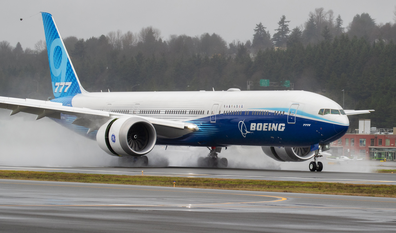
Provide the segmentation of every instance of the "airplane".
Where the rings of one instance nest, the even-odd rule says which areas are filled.
[[[304,91],[244,91],[234,88],[223,91],[151,92],[89,92],[83,89],[53,17],[50,13],[42,12],[52,85],[54,98],[46,101],[40,100],[0,97],[0,108],[11,110],[11,115],[23,112],[37,115],[37,120],[46,117],[85,135],[97,141],[99,147],[109,154],[120,157],[131,156],[147,167],[149,161],[146,155],[157,145],[206,147],[210,150],[208,156],[197,159],[200,166],[225,168],[228,164],[228,159],[217,156],[223,148],[237,145],[260,146],[265,154],[275,160],[285,162],[299,162],[313,159],[309,165],[309,171],[321,172],[324,164],[316,160],[321,157],[320,151],[328,150],[330,143],[342,137],[349,127],[348,115],[369,113],[374,110],[345,110],[333,100],[315,93]]]

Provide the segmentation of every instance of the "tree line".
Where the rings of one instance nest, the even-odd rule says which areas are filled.
[[[175,35],[166,40],[162,39],[159,30],[151,27],[144,28],[138,33],[116,31],[86,40],[73,37],[65,38],[64,42],[83,86],[89,91],[170,91],[225,90],[232,87],[243,89],[260,90],[285,88],[280,86],[260,87],[260,80],[267,79],[274,83],[283,83],[288,79],[293,85],[294,89],[312,91],[328,96],[341,104],[345,103],[344,109],[365,109],[372,108],[377,111],[370,116],[375,127],[396,127],[396,100],[394,92],[396,85],[396,23],[378,24],[366,13],[356,15],[351,23],[345,28],[341,16],[335,17],[332,11],[319,8],[311,12],[303,26],[289,29],[289,22],[285,16],[281,16],[278,22],[278,27],[272,36],[262,23],[258,22],[252,30],[252,40],[244,42],[236,41],[228,43],[219,35],[206,33],[198,37],[192,37],[185,35]],[[44,41],[37,42],[35,49],[23,49],[19,43],[14,47],[3,40],[0,44],[0,95],[46,99],[52,96],[47,52]]]

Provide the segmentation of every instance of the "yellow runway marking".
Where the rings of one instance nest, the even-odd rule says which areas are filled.
[[[276,200],[260,201],[238,202],[210,203],[182,204],[160,205],[144,205],[122,204],[117,204],[95,205],[0,205],[0,206],[29,207],[52,207],[67,207],[71,206],[92,207],[116,207],[114,206],[123,207],[175,207],[173,206],[182,207],[188,207],[188,208],[200,206],[212,206],[238,204],[249,204],[266,203],[270,203],[286,201],[288,198],[277,196],[267,195],[253,194],[235,193],[215,192],[218,190],[213,190],[213,192],[198,191],[186,190],[174,189],[176,190],[160,190],[166,192],[189,193],[206,194],[240,196],[260,197],[265,198],[272,198]],[[63,184],[65,185],[57,184],[48,184],[11,182],[1,181],[0,184],[5,184],[28,185],[48,186],[65,187],[85,188],[106,189],[125,190],[148,191],[156,191],[148,188],[122,187],[112,187],[84,186],[84,184],[79,185]],[[151,186],[154,188],[161,188],[159,187]]]

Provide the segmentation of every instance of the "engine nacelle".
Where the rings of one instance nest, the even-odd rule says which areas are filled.
[[[305,161],[310,159],[314,156],[314,152],[313,150],[312,152],[310,147],[275,147],[263,146],[262,149],[264,153],[275,160],[283,162],[292,162]]]
[[[120,156],[124,156],[128,155],[133,156],[141,156],[146,154],[150,152],[154,147],[156,142],[157,136],[154,126],[146,120],[138,117],[132,117],[126,118],[114,119],[101,126],[97,133],[96,139],[101,149],[112,155]]]

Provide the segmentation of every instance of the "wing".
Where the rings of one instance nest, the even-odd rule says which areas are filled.
[[[348,115],[355,115],[366,114],[370,114],[368,113],[372,112],[376,110],[344,110],[345,114]]]
[[[0,97],[0,108],[11,110],[11,116],[21,112],[37,115],[36,120],[46,117],[61,119],[61,113],[78,117],[74,120],[73,124],[82,126],[88,128],[88,133],[92,131],[97,130],[104,124],[110,120],[116,118],[127,117],[131,117],[131,115],[83,108],[64,106],[60,103],[48,101],[4,97]],[[137,116],[147,120],[156,128],[158,136],[168,138],[176,138],[192,132],[198,130],[197,126],[193,124],[185,122],[160,119],[156,118]]]

